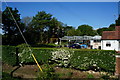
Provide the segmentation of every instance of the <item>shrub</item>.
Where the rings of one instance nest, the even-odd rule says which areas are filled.
[[[57,50],[52,52],[52,60],[57,62],[59,66],[61,66],[68,67],[68,66],[70,62],[70,58],[72,54],[72,51],[67,50],[63,49],[57,49]]]
[[[65,67],[71,67],[76,69],[85,70],[89,70],[91,69],[97,71],[116,72],[115,71],[115,51],[98,50],[82,50],[76,49],[78,50],[74,49],[64,49],[48,48],[32,48],[32,52],[35,56],[37,60],[40,64],[47,63],[52,60],[53,61],[58,62],[58,64],[62,64]],[[3,46],[3,62],[5,62],[9,64],[14,65],[16,63],[15,48],[17,47],[11,46]],[[20,55],[20,61],[23,61],[25,63],[35,63],[33,58],[31,56],[31,52],[27,49],[29,48],[24,48],[27,46],[23,44],[18,46],[19,48],[19,53],[20,51],[19,57]],[[21,55],[22,53],[22,57]]]
[[[18,54],[20,62],[21,63],[27,63],[32,61],[32,50],[29,45],[25,44],[20,44],[22,45],[18,45],[17,47],[19,50],[19,54]]]
[[[14,46],[2,46],[2,61],[5,63],[12,65],[12,66],[16,64],[16,47]]]
[[[89,74],[88,73],[87,78],[93,78],[95,77],[91,74]]]
[[[75,51],[72,55],[70,62],[71,66],[78,69],[86,70],[91,68],[92,67],[93,67],[101,71],[101,70],[109,72],[114,72],[115,70],[115,52],[113,51],[106,51],[103,50],[99,51]]]
[[[57,80],[58,79],[58,75],[56,75],[53,68],[47,64],[44,65],[45,68],[42,70],[44,71],[39,73],[39,77],[36,79],[41,80]]]

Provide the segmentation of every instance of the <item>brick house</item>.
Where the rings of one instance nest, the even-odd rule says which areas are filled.
[[[116,26],[115,29],[115,31],[103,31],[102,36],[101,45],[101,49],[104,50],[113,50],[120,51],[120,26]]]

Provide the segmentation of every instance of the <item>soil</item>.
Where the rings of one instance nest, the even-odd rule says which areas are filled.
[[[94,79],[95,78],[100,78],[101,76],[102,75],[98,72],[90,71],[81,71],[73,69],[67,68],[54,67],[55,73],[59,75],[60,78],[89,78],[88,75],[92,75]],[[22,66],[13,73],[14,78],[15,77],[28,78],[37,78],[40,71],[38,67],[36,66],[38,65],[25,65],[23,66]],[[15,69],[17,66],[14,67],[7,64],[3,64],[2,67],[3,72],[11,73],[11,71]]]

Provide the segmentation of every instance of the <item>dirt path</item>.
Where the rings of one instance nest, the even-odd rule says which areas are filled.
[[[92,75],[94,79],[95,78],[99,78],[101,76],[99,72],[89,71],[81,71],[73,69],[68,68],[64,68],[56,67],[54,69],[56,74],[59,74],[59,77],[62,78],[90,78],[88,77]],[[15,71],[13,75],[14,75],[14,77],[29,78],[37,78],[39,73],[39,67],[38,69],[37,65],[25,65],[19,68],[19,69]],[[2,67],[3,65],[3,72],[5,72],[9,73],[17,67],[13,67],[7,64],[3,64]]]
[[[39,70],[37,66],[38,65],[26,65],[21,67],[13,73],[13,76],[16,77],[29,78],[37,78],[38,76]],[[17,67],[13,67],[7,64],[3,64],[2,67],[3,65],[2,69],[4,73],[5,72],[9,73]]]

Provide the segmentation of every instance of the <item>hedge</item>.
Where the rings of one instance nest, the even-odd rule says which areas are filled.
[[[115,51],[101,50],[86,50],[76,49],[78,50],[74,49],[64,49],[67,50],[73,51],[75,52],[70,54],[72,54],[70,58],[70,63],[68,67],[84,70],[92,69],[93,68],[99,70],[101,70],[109,72],[114,72],[115,70]],[[52,48],[46,49],[48,48],[32,48],[33,52],[33,53],[40,64],[46,63],[50,61],[48,60],[51,60],[52,56],[52,52],[57,50],[56,48]],[[15,50],[16,47],[12,46],[4,46],[2,47],[3,51],[2,49],[3,53],[2,56],[3,62],[7,63],[11,65],[15,65],[16,61]],[[25,63],[35,63],[33,59],[34,58],[30,58],[28,61],[27,58]]]

